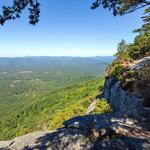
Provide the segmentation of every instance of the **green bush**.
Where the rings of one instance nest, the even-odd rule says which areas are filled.
[[[99,113],[97,114],[101,113],[99,114],[110,112],[112,112],[112,110],[110,106],[106,100],[104,99],[99,99],[96,104],[96,105],[94,109],[91,113],[94,114],[96,114]]]
[[[122,80],[122,74],[124,73],[125,69],[125,67],[121,64],[116,64],[113,68],[112,73],[111,71],[111,76],[114,77],[119,80]]]

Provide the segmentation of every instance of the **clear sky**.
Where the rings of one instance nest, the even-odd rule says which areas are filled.
[[[137,28],[142,24],[142,20],[140,18],[143,12],[142,10],[133,13],[122,17],[114,17],[111,12],[108,11],[101,8],[95,10],[91,10],[90,7],[92,0],[47,0],[41,0],[41,13],[40,22],[35,26],[29,25],[28,20],[28,10],[24,11],[24,12],[21,18],[14,21],[7,22],[4,26],[0,26],[0,57],[4,57],[6,56],[10,57],[21,56],[105,56],[112,55],[115,53],[118,42],[123,38],[128,42],[132,42],[135,35],[132,31]],[[7,3],[13,0],[5,0],[2,2]]]

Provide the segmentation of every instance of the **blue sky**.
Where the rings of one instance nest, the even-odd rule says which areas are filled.
[[[35,26],[29,25],[28,20],[28,12],[26,9],[23,13],[21,18],[14,21],[7,22],[4,26],[0,26],[0,57],[31,56],[105,56],[112,55],[116,52],[116,48],[119,41],[123,38],[128,42],[132,42],[135,35],[132,31],[137,28],[143,23],[140,17],[144,11],[140,10],[131,14],[120,17],[114,17],[111,12],[108,11],[101,8],[94,10],[90,9],[91,0],[51,0],[48,2],[44,0],[41,0],[41,13],[40,22]],[[12,0],[6,0],[5,2],[6,4]]]

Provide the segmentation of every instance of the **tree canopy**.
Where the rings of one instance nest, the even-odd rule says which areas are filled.
[[[20,17],[21,14],[24,9],[28,7],[29,13],[29,20],[30,24],[35,24],[39,21],[40,9],[40,2],[39,4],[38,0],[13,0],[13,5],[11,6],[6,6],[8,7],[4,6],[2,8],[2,15],[0,15],[0,24],[2,25],[8,20],[13,20]]]
[[[11,20],[13,20],[20,17],[22,12],[25,8],[28,8],[29,12],[29,23],[33,25],[34,25],[39,21],[40,11],[40,5],[39,0],[13,0],[13,2],[12,6],[7,6],[3,5],[2,8],[2,13],[0,16],[0,24],[3,25],[6,21]],[[129,13],[146,6],[150,5],[150,0],[95,0],[92,4],[91,8],[94,9],[98,7],[99,6],[104,6],[102,7],[112,11],[115,16],[118,15],[123,15],[127,13]]]
[[[126,43],[125,40],[123,40],[118,44],[117,53],[115,54],[116,58],[113,62],[107,69],[108,75],[115,77],[123,83],[126,88],[126,85],[128,90],[129,88],[129,86],[135,85],[139,82],[142,84],[146,85],[148,90],[150,89],[150,77],[149,70],[150,70],[148,65],[144,69],[144,67],[139,71],[134,70],[130,71],[130,66],[141,59],[145,57],[149,57],[150,55],[150,8],[149,8],[145,10],[145,14],[142,17],[144,24],[138,29],[133,32],[136,32],[137,34],[132,43]],[[143,94],[144,99],[149,100],[149,95],[147,95],[146,92],[144,96]]]
[[[130,13],[136,10],[147,6],[150,5],[150,0],[96,0],[92,5],[92,7],[90,8],[94,9],[100,6],[101,5],[104,7],[102,8],[107,8],[108,10],[112,10],[112,11],[115,16],[119,14],[119,15],[123,15],[127,13]]]

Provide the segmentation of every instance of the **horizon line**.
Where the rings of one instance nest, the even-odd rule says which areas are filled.
[[[67,56],[63,55],[61,56],[57,56],[53,55],[55,56],[50,56],[46,55],[40,56],[33,55],[31,56],[0,56],[0,58],[23,58],[27,57],[25,58],[30,57],[79,57],[83,58],[92,57],[113,57],[113,55],[102,55],[88,56]]]

